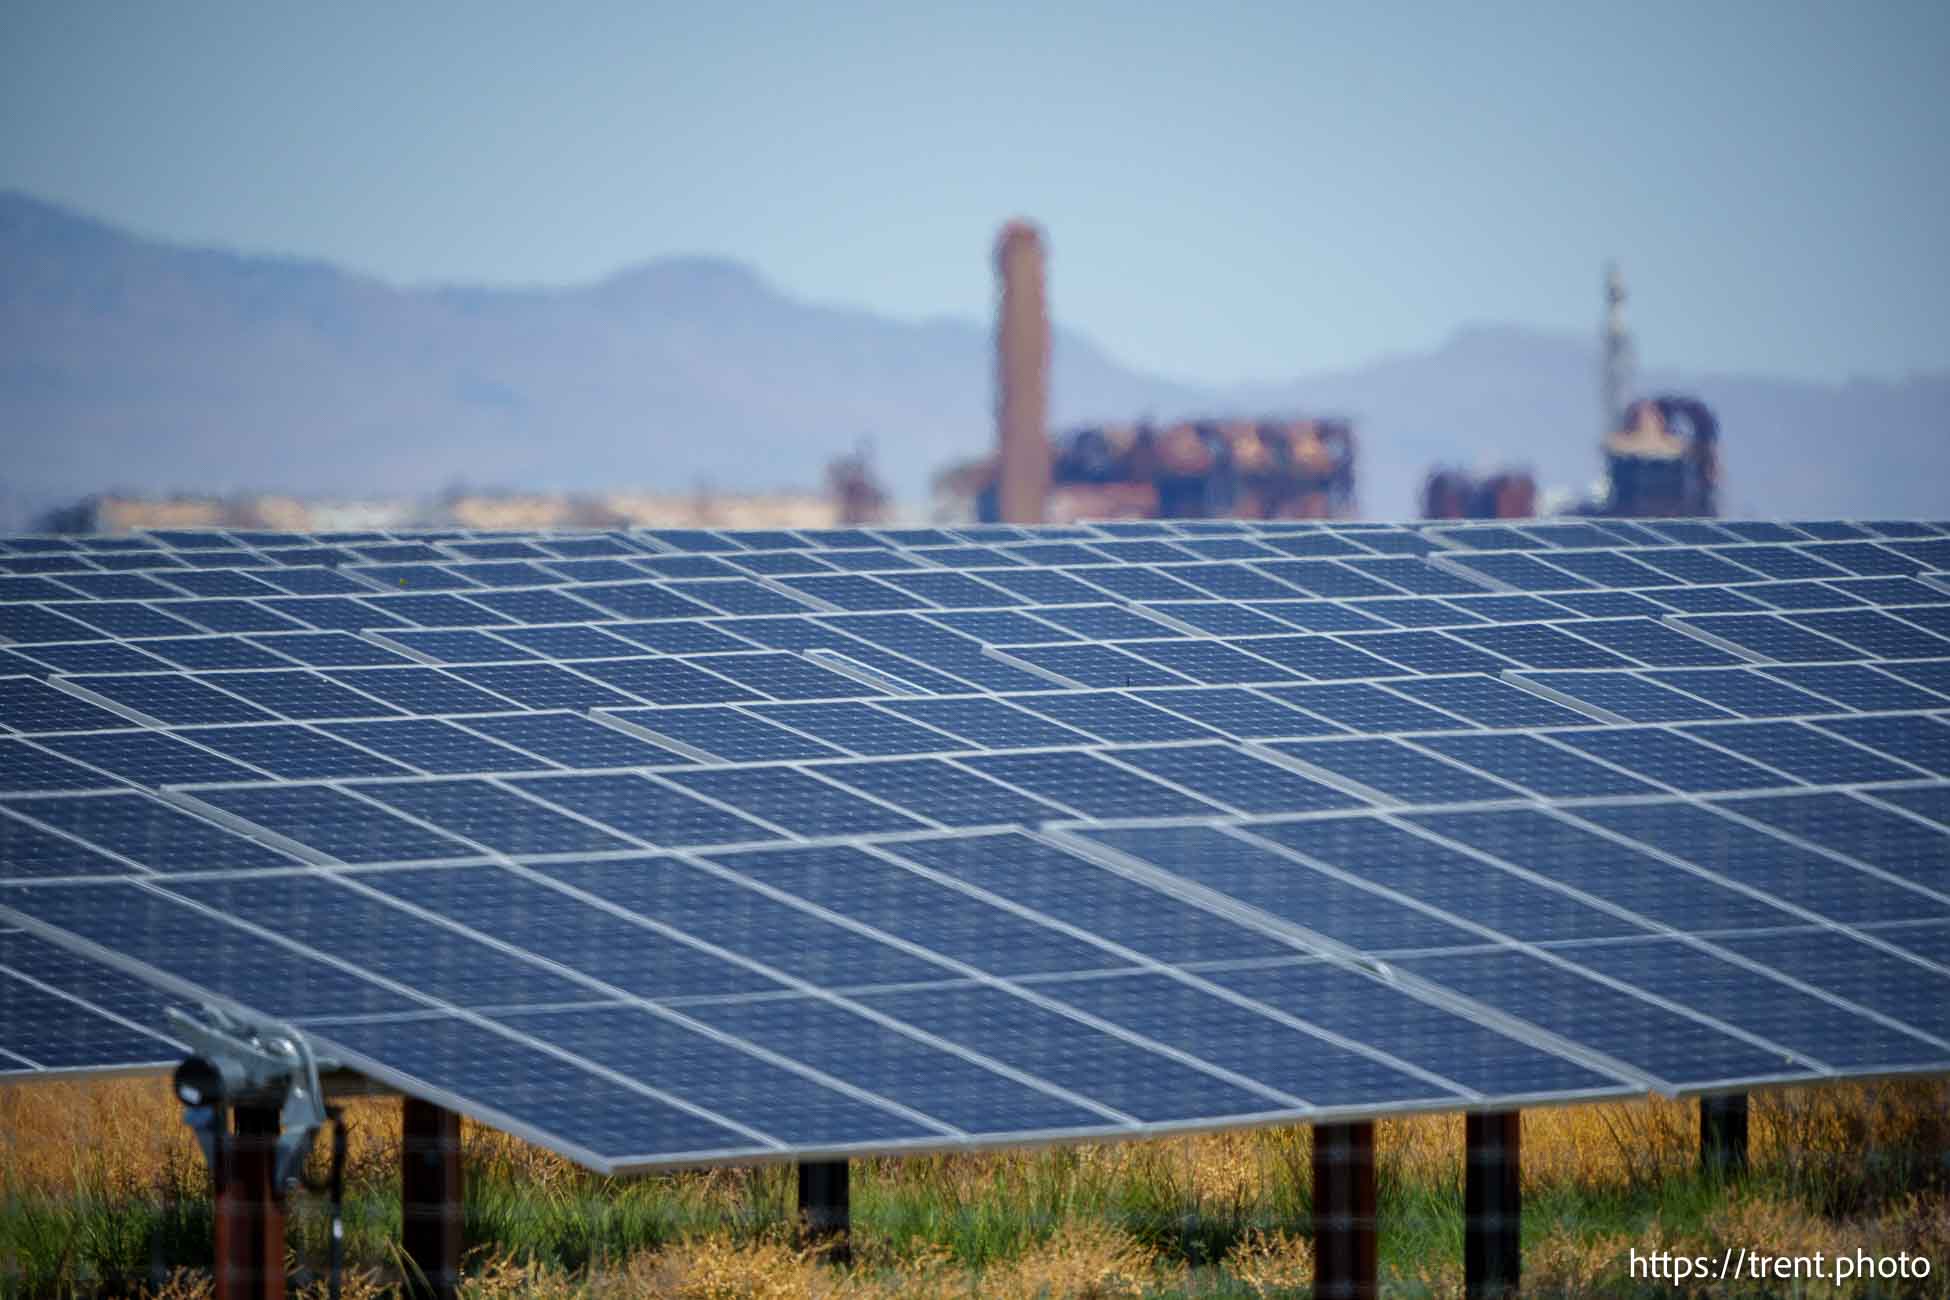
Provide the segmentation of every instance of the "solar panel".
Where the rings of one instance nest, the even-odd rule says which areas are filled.
[[[785,767],[757,767],[741,769],[718,769],[673,773],[670,779],[735,811],[809,838],[921,828],[925,823],[897,810],[850,793],[799,770]]]
[[[1297,710],[1272,698],[1272,693],[1262,694],[1239,688],[1214,687],[1210,688],[1166,688],[1135,692],[1135,697],[1149,704],[1240,740],[1293,738],[1340,733],[1345,729],[1333,722]]]
[[[0,1025],[0,1071],[84,1069],[177,1059],[159,1010],[214,995],[297,1023],[321,1048],[393,1086],[434,1095],[608,1171],[844,1147],[886,1152],[1304,1118],[1322,1105],[1362,1114],[1944,1068],[1950,826],[1950,595],[1916,576],[1939,561],[1935,527],[1592,521],[1422,528],[1207,521],[1025,528],[307,537],[157,534],[143,551],[8,545],[0,598],[0,725],[0,982],[16,1017]]]
[[[978,755],[963,760],[968,767],[1088,818],[1198,815],[1215,811],[1211,804],[1085,751]]]
[[[1325,740],[1278,742],[1273,748],[1316,769],[1345,779],[1363,790],[1378,792],[1382,797],[1412,803],[1443,803],[1506,799],[1515,793],[1509,788],[1391,739]]]

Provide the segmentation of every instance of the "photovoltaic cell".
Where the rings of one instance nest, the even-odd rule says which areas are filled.
[[[1469,729],[1470,724],[1394,694],[1382,688],[1364,683],[1332,683],[1293,687],[1270,688],[1267,693],[1282,701],[1361,732],[1385,732]]]
[[[1950,860],[1950,832],[1839,792],[1809,792],[1804,794],[1718,800],[1719,806],[1785,834],[1933,889],[1945,889],[1945,862]]]
[[[692,761],[683,755],[574,714],[562,712],[541,712],[471,718],[467,724],[471,729],[568,768],[604,768],[682,764]]]
[[[1336,724],[1299,711],[1262,694],[1239,688],[1216,687],[1212,688],[1164,688],[1136,693],[1137,697],[1150,705],[1179,714],[1237,739],[1278,739],[1342,733],[1344,729]]]
[[[1470,675],[1408,679],[1391,682],[1389,688],[1488,728],[1541,727],[1584,724],[1588,718],[1530,692],[1488,676]]]
[[[1069,575],[1083,580],[1114,595],[1137,601],[1163,601],[1204,599],[1216,594],[1177,580],[1156,569],[1133,565],[1126,567],[1094,567],[1069,570]],[[1278,595],[1290,595],[1290,589],[1281,588]]]
[[[705,707],[615,711],[611,716],[731,762],[760,762],[841,756],[841,751],[809,737],[797,734],[728,708]]]
[[[37,644],[23,647],[21,654],[38,661],[35,671],[44,672],[49,668],[63,674],[165,671],[174,666],[170,661],[147,654],[127,643],[110,641]]]
[[[279,777],[295,780],[313,780],[346,777],[408,775],[409,770],[391,761],[305,727],[291,724],[187,728],[179,736]]]
[[[1589,805],[1575,810],[1578,818],[1658,849],[1664,853],[1742,885],[1759,890],[1836,922],[1857,924],[1908,919],[1928,915],[1950,915],[1949,905],[1691,803]]]
[[[902,840],[884,847],[894,855],[1167,963],[1287,956],[1292,947],[1234,922],[1189,906],[1045,842],[1013,831],[1000,834]]]
[[[1923,770],[1950,777],[1950,725],[1927,717],[1912,715],[1837,718],[1818,723],[1824,730],[1903,760]]]
[[[423,1005],[317,957],[294,952],[257,934],[201,912],[178,900],[132,884],[107,882],[88,886],[0,888],[0,904],[134,961],[249,1005],[270,1016],[298,1020],[310,1015],[396,1013]]]
[[[1874,753],[1795,722],[1751,722],[1686,727],[1687,733],[1788,773],[1811,784],[1825,785],[1915,779],[1919,770],[1880,758]]]
[[[1679,1087],[1809,1075],[1812,1068],[1697,1021],[1523,953],[1493,953],[1403,960],[1404,968],[1537,1026],[1564,1034]]]
[[[1093,818],[1179,816],[1208,814],[1218,811],[1209,804],[1085,752],[974,755],[959,761],[978,772]]]
[[[797,834],[810,838],[920,828],[923,824],[891,808],[876,804],[803,773],[783,766],[739,769],[717,769],[672,773],[669,779],[719,802]]]
[[[1726,719],[1735,715],[1715,705],[1662,687],[1649,680],[1630,673],[1596,672],[1525,672],[1521,679],[1636,723]]]
[[[781,577],[779,581],[833,608],[845,610],[873,611],[927,608],[929,602],[862,574],[844,574],[791,576]]]
[[[103,634],[88,626],[43,607],[21,604],[0,604],[0,637],[15,643],[60,642],[98,638]]]
[[[250,639],[255,646],[283,657],[317,667],[355,667],[411,664],[411,659],[360,637],[341,632],[264,634]],[[157,643],[159,653],[167,653],[159,647],[184,645],[181,641]],[[252,664],[226,664],[225,667],[248,667]],[[207,665],[184,663],[188,667],[202,667]],[[231,638],[209,638],[215,640],[231,641]]]
[[[713,1026],[899,1102],[963,1130],[988,1134],[1037,1133],[1056,1129],[1115,1130],[1118,1125],[1109,1117],[907,1035],[841,1007],[810,999],[702,1006],[692,1013]]]
[[[1818,635],[1774,615],[1729,615],[1694,616],[1685,620],[1685,625],[1740,646],[1768,659],[1783,663],[1836,661],[1867,658],[1867,652],[1828,637]]]
[[[1404,628],[1455,627],[1485,621],[1480,616],[1439,600],[1422,598],[1382,598],[1362,602],[1364,611],[1380,616]]]
[[[0,814],[0,880],[120,875],[129,873],[128,866],[85,845],[52,833],[21,819]]]
[[[1386,629],[1390,624],[1359,611],[1351,605],[1322,600],[1250,601],[1241,607],[1275,618],[1288,625],[1312,632],[1327,632]]]
[[[459,1005],[473,1008],[596,1000],[596,993],[529,962],[514,959],[448,927],[421,918],[332,879],[313,873],[169,882],[169,890],[218,912],[273,932],[290,933],[364,971]]]
[[[1060,676],[1065,680],[1087,687],[1111,688],[1176,684],[1185,684],[1189,679],[1144,659],[1138,658],[1107,645],[1079,643],[1012,647],[1006,652],[1010,658]]]
[[[1410,997],[1379,981],[1321,963],[1214,973],[1214,980],[1236,992],[1367,1043],[1480,1092],[1504,1095],[1543,1095],[1619,1088],[1610,1078]],[[1331,1093],[1308,1100],[1329,1101]]]
[[[1005,977],[1085,971],[1128,965],[1101,948],[980,901],[851,846],[773,849],[714,855],[714,861],[748,878],[951,959]]]
[[[1562,630],[1650,666],[1680,668],[1738,664],[1743,661],[1736,655],[1650,619],[1632,618],[1628,619],[1591,619],[1568,625]],[[1566,664],[1541,666],[1577,666]]]
[[[964,747],[950,737],[856,701],[839,701],[823,703],[751,706],[751,711],[767,720],[814,736],[822,741],[857,754],[890,755],[929,753]]]
[[[993,698],[967,697],[890,700],[881,702],[879,706],[951,734],[963,742],[984,749],[1009,749],[1087,743],[1090,737]],[[942,747],[953,747],[953,741],[945,741]]]
[[[1831,702],[1799,690],[1751,669],[1654,672],[1648,675],[1654,682],[1697,696],[1741,716],[1757,718],[1784,717],[1832,711],[1835,706]]]
[[[69,757],[99,767],[129,781],[151,786],[211,781],[250,781],[260,774],[169,735],[133,730],[112,732],[43,737],[40,743]],[[92,780],[84,784],[100,784]]]
[[[512,854],[560,854],[622,850],[632,847],[628,842],[581,821],[566,817],[484,780],[456,779],[420,782],[370,783],[350,787],[358,792],[459,837],[463,837],[492,850]]]
[[[542,657],[559,660],[592,659],[627,657],[642,652],[634,642],[611,635],[615,625],[600,629],[589,625],[508,628],[493,639],[502,639]],[[492,653],[476,657],[493,660],[532,657],[525,653]]]
[[[1656,793],[1656,788],[1631,776],[1570,753],[1538,737],[1526,735],[1470,733],[1419,737],[1417,743],[1446,757],[1545,796],[1568,798],[1607,795]]]
[[[1271,848],[1231,836],[1209,827],[1159,827],[1138,829],[1094,829],[1082,832],[1083,837],[1333,940],[1367,952],[1389,952],[1480,943],[1480,935],[1320,872],[1312,871]],[[1295,952],[1313,951],[1294,941]]]
[[[1074,640],[1080,635],[1087,638],[1108,640],[1157,638],[1168,633],[1165,626],[1121,606],[1102,604],[1091,604],[1038,611],[1038,622],[1055,626],[1044,628],[1034,627],[1032,621],[1017,615],[1009,615],[1009,626],[1022,627],[1022,634],[992,637],[979,634],[965,617],[951,621],[945,614],[936,618],[965,633],[996,644],[1026,644]],[[1197,602],[1185,602],[1176,607],[1190,606]],[[1275,631],[1281,630],[1278,624],[1272,624]]]
[[[1937,1067],[1950,1063],[1950,1050],[1867,1019],[1855,1011],[1796,990],[1782,982],[1708,954],[1677,940],[1662,940],[1639,944],[1598,946],[1567,954],[1577,963],[1688,1006],[1829,1065],[1860,1069]]]
[[[1261,1114],[1283,1108],[1280,1103],[1080,1022],[1011,998],[999,989],[975,986],[863,995],[865,1005],[961,1044],[1150,1123],[1209,1116]]]
[[[1645,853],[1535,808],[1491,811],[1413,815],[1416,823],[1455,841],[1653,921],[1684,931],[1769,927],[1793,924],[1792,913],[1656,859]]]
[[[1393,663],[1324,635],[1241,638],[1236,644],[1239,648],[1287,668],[1307,678],[1330,680],[1399,675],[1401,670]],[[1412,636],[1420,634],[1406,632],[1393,635]]]
[[[132,637],[192,635],[201,630],[194,625],[169,616],[148,605],[133,601],[98,600],[91,602],[71,604],[64,607],[65,614],[118,637]]]
[[[210,672],[197,679],[247,700],[286,719],[303,720],[400,716],[400,710],[369,696],[350,690],[321,676],[301,671]],[[433,670],[375,670],[364,670],[371,674],[423,672],[434,677]]]
[[[985,581],[1038,604],[1059,605],[1095,602],[1102,599],[1102,592],[1063,574],[1046,570],[1019,569],[1015,570],[981,571],[978,575]]]
[[[854,698],[878,693],[858,682],[829,671],[793,654],[781,652],[699,656],[688,662],[777,699],[805,700]],[[678,665],[645,665],[661,674]],[[685,697],[661,702],[702,702],[702,698]],[[732,698],[720,694],[707,698],[716,701]]]
[[[1344,637],[1347,644],[1387,659],[1423,675],[1451,673],[1498,672],[1513,665],[1511,660],[1464,643],[1443,632],[1425,631],[1402,631],[1383,633],[1354,633]],[[1388,675],[1400,675],[1399,669],[1391,669]]]
[[[638,700],[564,668],[547,664],[509,664],[457,667],[451,670],[454,676],[530,709],[578,709],[635,705]]]
[[[1763,669],[1768,676],[1783,681],[1800,690],[1826,697],[1847,709],[1867,711],[1932,708],[1939,702],[1929,692],[1913,688],[1896,677],[1868,665],[1852,664],[1796,665]],[[1891,673],[1900,674],[1906,665],[1891,665]]]
[[[1411,803],[1442,803],[1508,799],[1518,797],[1517,791],[1385,738],[1278,742],[1270,748],[1392,798]]]
[[[362,874],[361,883],[458,923],[486,936],[509,943],[638,997],[660,1000],[783,991],[787,986],[736,963],[623,918],[540,881],[493,865],[450,868],[393,869]]]
[[[1255,567],[1290,587],[1312,595],[1333,598],[1399,595],[1400,591],[1389,584],[1331,560],[1285,560],[1264,562]],[[1237,598],[1260,599],[1276,599],[1293,594],[1270,583],[1263,583],[1246,590],[1215,590],[1215,594]]]
[[[17,740],[0,739],[0,792],[23,792],[57,790],[72,790],[112,787],[118,784],[112,777],[106,777]]]
[[[535,873],[592,896],[634,918],[674,924],[682,934],[822,988],[847,988],[941,979],[945,968],[748,888],[668,857],[648,857],[539,866]],[[709,1004],[688,1006],[685,1012],[707,1022],[722,1024]],[[787,1001],[745,1004],[780,1006],[806,1013],[805,1009]]]
[[[393,720],[322,723],[319,729],[418,770],[439,776],[505,771],[530,771],[546,762],[491,742],[447,722],[423,717]],[[476,725],[488,719],[469,719]]]
[[[1832,930],[1807,930],[1786,934],[1759,936],[1728,936],[1715,939],[1716,946],[1782,971],[1793,973],[1816,986],[1942,1038],[1950,1035],[1950,986],[1945,976]]]
[[[509,782],[518,789],[661,848],[760,841],[776,838],[775,833],[752,822],[633,774],[533,777]]]
[[[452,859],[476,856],[477,851],[460,842],[389,815],[384,809],[326,785],[291,784],[287,785],[196,789],[196,800],[246,820],[325,855],[350,863]]]
[[[1771,772],[1748,761],[1698,743],[1685,736],[1658,727],[1599,729],[1580,729],[1553,733],[1556,740],[1681,791],[1696,793],[1775,787],[1792,784],[1793,778]]]
[[[1224,745],[1193,745],[1149,748],[1130,748],[1111,751],[1109,756],[1209,799],[1249,813],[1262,814],[1310,811],[1359,806],[1360,802],[1345,792],[1310,779],[1291,770]]]
[[[1950,642],[1894,617],[1874,610],[1858,609],[1792,615],[1792,622],[1842,642],[1877,659],[1932,659],[1950,655]]]
[[[1496,869],[1465,852],[1372,817],[1337,817],[1247,825],[1251,833],[1325,866],[1351,874],[1367,885],[1387,890],[1438,911],[1527,942],[1621,938],[1645,933],[1645,928],[1515,874]]]
[[[1294,679],[1294,673],[1268,661],[1235,649],[1220,641],[1202,638],[1175,639],[1124,643],[1122,649],[1150,660],[1194,681],[1217,685],[1289,681]]]

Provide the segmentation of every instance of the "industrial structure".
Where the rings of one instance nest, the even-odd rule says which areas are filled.
[[[1355,505],[1354,437],[1346,420],[1187,420],[1159,427],[1142,424],[1082,427],[1064,432],[1046,445],[1050,476],[1045,519],[1057,523],[1091,519],[1198,519],[1203,518],[1336,519],[1351,517]],[[1000,457],[953,468],[937,478],[935,491],[975,519],[988,522],[1002,521]]]
[[[1633,400],[1627,396],[1635,390],[1635,346],[1622,314],[1627,295],[1620,269],[1614,263],[1605,268],[1605,309],[1601,324],[1600,427],[1604,474],[1602,495],[1576,504],[1570,513],[1591,517],[1640,518],[1709,518],[1718,514],[1718,421],[1708,407],[1696,397],[1671,393]],[[1433,468],[1423,485],[1422,516],[1429,519],[1528,518],[1536,514],[1538,489],[1528,469],[1506,469],[1482,476],[1454,466]]]
[[[1337,419],[1206,419],[1085,426],[1052,436],[1048,426],[1050,344],[1044,239],[1034,225],[1017,219],[1006,224],[997,241],[996,438],[994,454],[941,472],[933,485],[944,514],[983,522],[1062,523],[1088,519],[1195,519],[1200,518],[1335,519],[1351,517],[1355,502],[1355,443],[1349,422]]]

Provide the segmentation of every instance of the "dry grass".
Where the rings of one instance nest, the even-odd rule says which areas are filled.
[[[789,1169],[696,1170],[624,1183],[592,1177],[544,1150],[472,1124],[463,1126],[470,1239],[483,1243],[470,1263],[466,1294],[475,1297],[924,1297],[1303,1296],[1313,1273],[1307,1221],[1311,1148],[1304,1128],[1240,1132],[1170,1140],[856,1163],[854,1266],[831,1268],[791,1241]],[[1753,1108],[1752,1177],[1734,1187],[1716,1185],[1696,1174],[1697,1112],[1691,1104],[1655,1102],[1526,1112],[1523,1138],[1527,1293],[1553,1296],[1670,1295],[1626,1276],[1628,1250],[1914,1253],[1937,1266],[1931,1294],[1950,1294],[1950,1084],[1909,1082],[1757,1095]],[[207,1294],[208,1202],[202,1159],[158,1079],[0,1086],[0,1293],[59,1295],[135,1289],[180,1300]],[[1459,1295],[1462,1119],[1442,1115],[1383,1123],[1376,1132],[1384,1269],[1393,1295]],[[347,1300],[388,1294],[396,1269],[399,1108],[395,1102],[349,1102]],[[323,1234],[317,1204],[303,1197],[290,1210],[298,1295],[322,1298]],[[1829,1295],[1906,1294],[1858,1288]]]

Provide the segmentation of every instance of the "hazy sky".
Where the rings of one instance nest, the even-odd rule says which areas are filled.
[[[1831,379],[1950,367],[1950,90],[1950,3],[1625,2],[1140,4],[820,5],[197,3],[7,0],[0,8],[0,184],[163,237],[324,258],[398,282],[575,283],[664,253],[707,252],[742,258],[792,294],[910,317],[990,311],[989,244],[1001,219],[1025,212],[1048,229],[1055,314],[1127,362],[1183,379],[1278,378],[1432,344],[1470,319],[1594,330],[1603,258],[1622,259],[1645,362]]]

